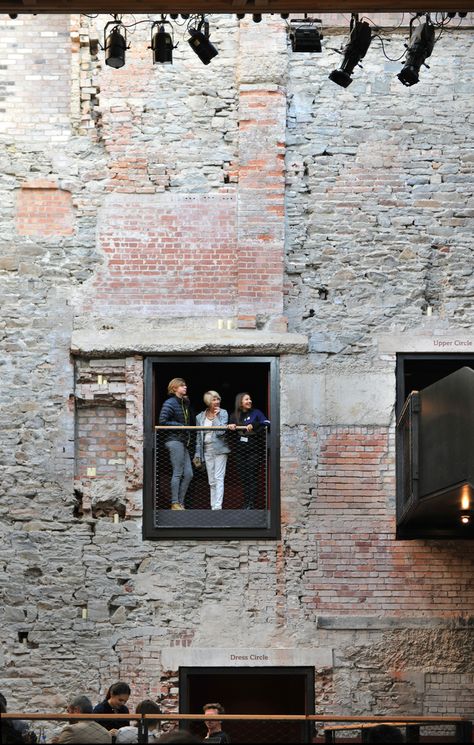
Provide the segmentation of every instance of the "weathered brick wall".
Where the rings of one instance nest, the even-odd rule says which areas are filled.
[[[289,228],[287,239],[288,299],[287,311],[293,326],[312,335],[314,352],[369,353],[374,350],[374,330],[411,328],[420,322],[428,304],[439,318],[460,327],[472,325],[472,309],[469,297],[472,293],[471,250],[473,160],[468,122],[472,115],[472,103],[465,98],[465,85],[472,75],[472,39],[459,30],[442,35],[430,59],[430,70],[421,69],[419,85],[406,89],[396,78],[401,63],[387,62],[374,41],[361,68],[356,68],[352,85],[346,90],[332,84],[326,77],[340,62],[339,55],[325,54],[309,67],[303,54],[290,57],[287,165],[287,197]],[[390,38],[390,57],[403,50],[404,36],[398,32]],[[328,45],[337,47],[341,39],[336,36]],[[462,48],[463,65],[458,64]]]
[[[24,150],[31,153],[31,165],[34,165],[34,153],[53,144],[64,144],[70,136],[70,113],[69,108],[71,51],[69,17],[60,15],[48,15],[46,24],[39,25],[37,19],[31,15],[21,15],[13,22],[2,18],[2,37],[0,41],[3,99],[0,114],[0,135],[13,138]],[[51,61],[51,65],[45,65],[45,60]]]
[[[424,541],[394,542],[394,353],[381,350],[379,332],[455,333],[472,323],[472,156],[470,150],[472,34],[462,30],[443,36],[418,87],[406,91],[393,76],[400,66],[385,62],[374,44],[349,90],[337,89],[326,77],[341,58],[329,49],[340,44],[340,31],[328,39],[323,56],[288,55],[281,21],[266,18],[260,25],[220,18],[212,37],[221,54],[206,69],[182,43],[172,68],[151,67],[146,33],[138,28],[124,70],[106,70],[95,52],[103,20],[56,17],[1,19],[1,45],[18,41],[2,81],[9,98],[0,117],[0,272],[2,281],[0,428],[2,648],[0,685],[14,708],[55,709],[80,688],[97,699],[115,677],[129,678],[134,688],[132,704],[145,695],[162,695],[167,708],[177,706],[177,668],[198,658],[222,665],[227,650],[264,649],[277,664],[315,664],[317,705],[327,711],[394,713],[474,712],[462,689],[470,685],[473,550],[470,543]],[[99,331],[121,324],[138,335],[142,321],[158,329],[165,320],[178,339],[183,325],[199,329],[225,313],[246,324],[263,326],[287,313],[291,329],[309,335],[309,353],[282,358],[282,541],[143,543],[141,536],[143,386],[141,357],[70,360],[71,330],[96,324]],[[33,87],[26,71],[27,43],[40,41],[34,56],[41,73]],[[109,457],[91,433],[107,434],[107,420],[119,450]],[[166,233],[162,218],[168,214],[185,237]],[[65,213],[51,209],[52,194],[65,202]],[[190,276],[200,277],[200,292],[190,293]],[[402,49],[403,35],[396,34],[390,47]],[[189,221],[195,210],[201,212],[198,229]],[[435,309],[431,320],[422,315],[428,304]],[[45,196],[43,178],[55,187]],[[48,197],[39,211],[35,197]]]
[[[97,273],[87,295],[84,311],[100,312],[105,316],[110,313],[142,316],[196,315],[200,312],[232,314],[236,304],[238,249],[236,227],[235,197],[231,195],[166,195],[157,200],[153,197],[127,197],[117,196],[107,199],[106,206],[101,215],[99,245],[106,258],[101,271]]]
[[[393,453],[386,430],[368,428],[320,428],[321,445],[319,454],[316,487],[316,498],[309,508],[309,515],[313,518],[311,532],[317,552],[317,567],[305,574],[305,604],[316,613],[354,615],[381,613],[395,617],[431,615],[437,617],[460,617],[474,610],[474,598],[469,577],[474,557],[472,548],[461,543],[448,548],[435,541],[408,542],[395,540]]]

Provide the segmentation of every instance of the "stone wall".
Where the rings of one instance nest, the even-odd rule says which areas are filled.
[[[266,665],[315,665],[317,709],[348,713],[474,713],[466,692],[470,678],[473,551],[470,542],[394,541],[394,451],[395,353],[408,350],[437,352],[436,341],[472,343],[472,153],[470,148],[472,31],[462,28],[441,37],[419,85],[407,90],[395,79],[399,64],[386,61],[375,41],[351,87],[343,91],[327,81],[344,35],[333,19],[323,55],[291,55],[281,20],[272,17],[257,25],[222,16],[210,28],[220,55],[205,69],[182,41],[172,68],[151,67],[146,30],[138,26],[123,70],[106,69],[97,46],[105,19],[24,16],[16,21],[1,19],[6,99],[0,122],[1,425],[0,444],[2,642],[0,686],[14,709],[54,710],[80,689],[96,699],[118,676],[132,681],[134,703],[145,695],[161,696],[169,709],[176,708],[179,665],[233,665],[232,656],[267,656]],[[269,332],[290,330],[308,336],[308,353],[283,353],[281,363],[282,539],[278,541],[144,542],[141,537],[143,413],[142,335],[156,339],[156,353],[172,338],[176,354],[184,350],[183,331],[204,339],[201,354],[219,344],[218,320],[225,316],[250,334],[255,354],[266,346]],[[134,340],[135,350],[121,353],[101,341],[108,332]],[[70,346],[77,331],[97,341],[93,355]],[[391,33],[386,48],[400,54],[405,34]]]

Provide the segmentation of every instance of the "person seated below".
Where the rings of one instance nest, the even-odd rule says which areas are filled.
[[[204,721],[207,729],[207,733],[205,737],[205,742],[222,743],[230,743],[231,741],[228,735],[222,729],[222,721],[213,719]],[[208,703],[203,706],[203,711],[205,715],[212,717],[225,714],[224,707],[219,703]]]
[[[118,745],[122,745],[126,743],[138,743],[138,726],[126,726],[118,729],[116,735],[115,741]],[[150,699],[142,700],[136,708],[136,714],[150,714],[161,715],[161,710],[159,705]],[[160,718],[146,720],[148,727],[148,743],[153,743],[157,742],[160,734]]]
[[[118,681],[110,686],[106,694],[105,699],[94,707],[93,713],[110,714],[128,714],[129,710],[126,704],[130,696],[131,692],[129,685],[123,681]],[[97,721],[104,727],[114,736],[119,728],[130,725],[129,719],[123,718],[119,718],[103,719],[97,718]]]
[[[0,742],[4,745],[19,745],[25,742],[20,732],[16,729],[11,722],[15,720],[0,719]],[[0,698],[0,714],[6,714],[6,706]]]
[[[5,725],[7,722],[9,726],[5,728],[5,734],[2,729],[1,735],[4,735],[3,740],[0,737],[0,742],[7,742],[7,735],[8,737],[8,742],[12,742],[17,740],[11,739],[16,737],[16,733],[20,734],[21,739],[16,741],[23,743],[36,743],[36,736],[34,732],[30,727],[30,723],[21,719],[14,719],[12,720],[5,720]],[[7,713],[7,700],[3,693],[0,693],[0,709],[1,713]],[[13,732],[10,731],[12,728]]]
[[[368,728],[366,734],[368,743],[403,743],[404,739],[403,735],[399,728],[392,725],[385,724],[381,724],[374,727]]]
[[[92,719],[82,720],[75,720],[72,716],[68,724],[61,730],[60,734],[52,739],[52,743],[79,743],[85,745],[89,745],[92,743],[99,745],[112,744],[112,736],[104,727]],[[91,714],[93,711],[92,702],[84,695],[73,698],[67,708],[68,713],[73,714]]]

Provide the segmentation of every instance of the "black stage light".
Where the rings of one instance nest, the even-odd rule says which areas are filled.
[[[241,20],[245,18],[245,13],[237,13],[236,15],[237,19]]]
[[[209,40],[209,23],[202,17],[197,29],[191,28],[189,30],[190,38],[188,39],[188,43],[203,63],[206,65],[210,63],[211,59],[218,55],[218,51]]]
[[[321,53],[321,41],[323,37],[321,30],[321,19],[308,19],[296,19],[291,22],[289,34],[293,52],[314,53]]]
[[[404,66],[397,77],[405,86],[409,87],[419,82],[419,73],[421,65],[425,63],[425,59],[431,55],[435,41],[435,28],[428,19],[425,23],[419,24],[412,32],[410,23],[410,38]]]
[[[127,47],[126,30],[120,21],[113,21],[106,24],[104,31],[105,64],[117,69],[122,67],[125,63],[125,54]],[[106,34],[109,26],[112,26],[110,33]]]
[[[329,76],[330,80],[343,87],[348,87],[352,81],[351,75],[356,65],[358,65],[368,51],[371,41],[371,30],[369,24],[364,21],[358,21],[358,14],[352,14],[351,18],[349,39],[343,51],[344,59],[340,69],[333,71]]]
[[[283,19],[288,19],[290,14],[287,12],[283,12],[285,13],[280,13],[280,17]]]
[[[252,18],[255,23],[260,23],[262,20],[262,14],[254,14],[253,13]]]
[[[153,52],[153,63],[172,64],[173,58],[173,48],[174,48],[172,35],[166,31],[164,25],[167,21],[161,20],[153,23],[151,29],[151,48]]]

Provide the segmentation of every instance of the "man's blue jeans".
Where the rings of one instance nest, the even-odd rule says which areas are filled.
[[[183,506],[186,493],[191,480],[193,476],[193,471],[190,456],[187,447],[183,442],[176,440],[170,440],[164,444],[169,452],[172,469],[171,488],[171,493],[172,503],[178,503]]]

